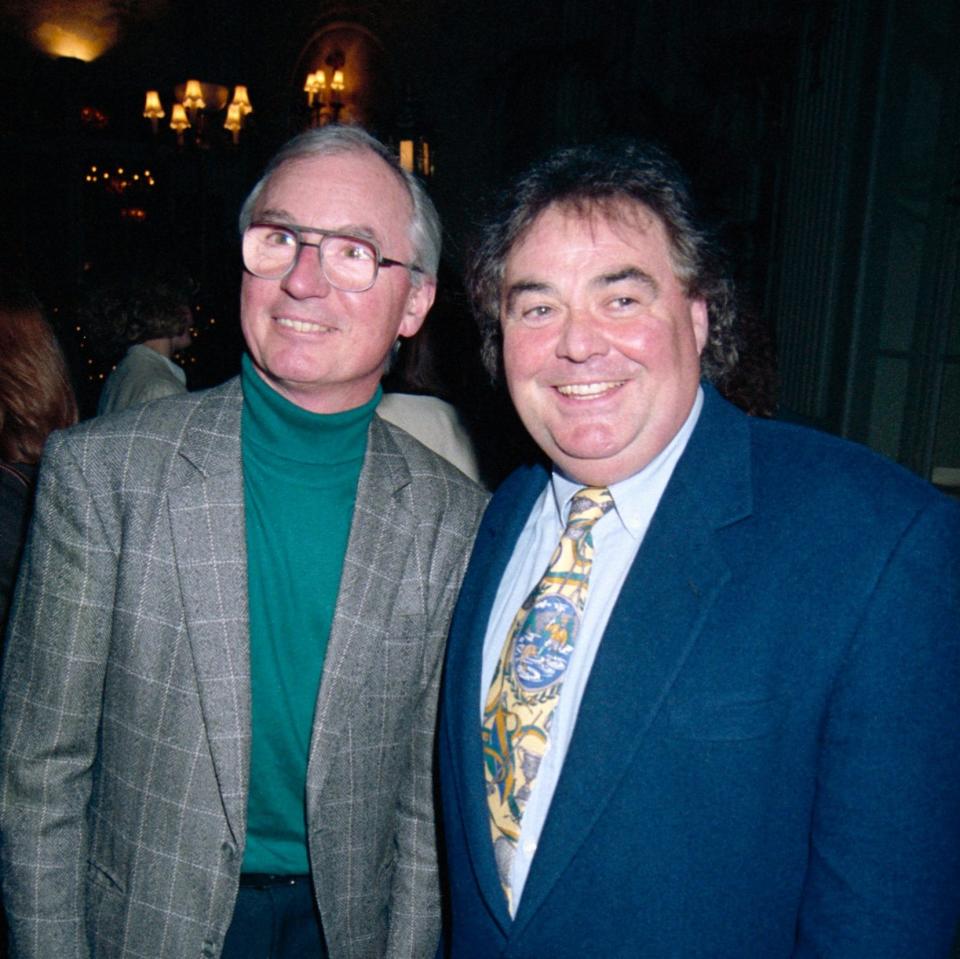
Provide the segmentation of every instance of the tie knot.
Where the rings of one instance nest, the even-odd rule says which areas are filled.
[[[607,488],[587,487],[581,489],[575,493],[571,501],[570,510],[567,522],[567,528],[574,526],[591,526],[613,506],[612,496]]]

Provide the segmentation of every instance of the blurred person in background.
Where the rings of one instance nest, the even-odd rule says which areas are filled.
[[[44,317],[39,301],[29,292],[4,279],[0,283],[0,636],[5,622],[30,514],[36,470],[44,443],[50,432],[74,424],[77,419],[77,406],[62,352],[52,329]]]
[[[77,406],[64,358],[52,329],[44,317],[38,299],[5,276],[0,278],[0,648],[31,510],[37,466],[45,440],[50,432],[72,425],[77,419]],[[0,904],[0,957],[5,956],[6,925]]]
[[[164,397],[187,392],[186,373],[173,359],[174,354],[191,346],[192,320],[189,283],[176,275],[159,273],[151,276],[133,276],[98,287],[89,294],[81,310],[81,320],[96,349],[116,354],[125,349],[126,353],[104,383],[97,410],[98,415],[114,412]]]
[[[396,341],[387,363],[387,371],[382,382],[383,396],[377,408],[378,415],[404,430],[452,464],[476,483],[482,482],[476,450],[468,428],[458,408],[451,402],[438,368],[435,326],[429,318],[413,337]]]

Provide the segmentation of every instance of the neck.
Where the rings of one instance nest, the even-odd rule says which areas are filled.
[[[312,413],[327,415],[339,413],[358,408],[368,403],[377,391],[379,384],[379,375],[373,375],[363,382],[353,382],[343,385],[329,384],[320,389],[314,388],[301,388],[295,383],[274,378],[261,369],[250,359],[251,367],[263,382],[275,392],[302,409]]]
[[[169,359],[172,357],[172,339],[168,337],[162,337],[146,340],[140,344],[151,349]]]

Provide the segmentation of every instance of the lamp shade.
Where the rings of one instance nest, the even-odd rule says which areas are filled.
[[[143,116],[152,119],[162,118],[166,115],[160,100],[158,91],[154,90],[148,90],[146,94]]]
[[[243,112],[241,104],[234,102],[228,106],[226,119],[224,123],[224,128],[231,131],[233,143],[238,145],[240,132],[243,125]]]
[[[224,128],[233,132],[238,132],[242,127],[242,106],[235,102],[229,105],[225,122],[224,123]]]
[[[183,106],[189,110],[204,109],[206,105],[202,93],[200,81],[193,79],[187,81],[185,92],[183,98]]]
[[[175,103],[172,107],[171,114],[170,127],[179,134],[184,130],[191,126],[190,122],[187,116],[184,104],[180,103]]]
[[[323,70],[318,70],[308,74],[305,82],[304,89],[307,95],[308,106],[313,107],[315,99],[322,94],[326,86],[326,78]]]
[[[253,112],[247,89],[245,85],[236,85],[234,89],[234,93],[230,108],[237,106],[242,117],[248,115]]]

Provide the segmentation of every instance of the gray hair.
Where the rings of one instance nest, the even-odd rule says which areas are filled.
[[[708,309],[709,336],[701,357],[701,375],[714,382],[721,382],[732,373],[738,359],[734,284],[726,268],[725,258],[709,232],[697,219],[687,180],[677,163],[658,146],[634,139],[617,139],[601,145],[569,147],[552,152],[516,179],[500,198],[498,207],[485,223],[467,270],[466,285],[481,333],[483,362],[491,376],[498,377],[502,367],[502,344],[500,324],[500,300],[506,258],[544,211],[555,205],[582,215],[597,212],[611,218],[623,217],[622,203],[644,206],[663,223],[670,245],[669,253],[674,272],[689,299],[704,299]]]
[[[418,179],[404,169],[391,151],[380,141],[358,126],[342,125],[329,125],[302,133],[287,142],[269,162],[263,174],[246,198],[239,215],[239,228],[242,235],[252,221],[256,204],[271,178],[284,165],[293,161],[331,155],[368,151],[381,158],[407,190],[413,209],[409,232],[414,251],[414,261],[428,277],[436,278],[441,252],[441,225],[435,206]],[[418,285],[420,274],[411,272],[412,281]]]

